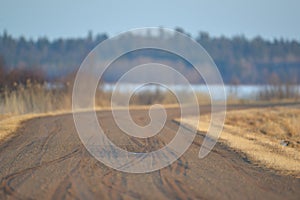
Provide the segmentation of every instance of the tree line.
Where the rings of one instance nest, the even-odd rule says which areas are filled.
[[[275,79],[281,82],[300,83],[300,43],[296,40],[286,40],[282,39],[266,40],[259,36],[252,39],[249,39],[241,35],[232,37],[213,37],[205,32],[199,32],[199,34],[193,39],[203,46],[211,56],[219,69],[225,83],[230,84],[266,84]],[[82,61],[93,48],[101,42],[108,38],[107,34],[103,33],[94,35],[90,31],[86,37],[78,38],[55,39],[51,41],[45,37],[34,40],[22,37],[18,38],[11,37],[5,30],[0,36],[0,55],[3,69],[0,68],[0,77],[2,81],[7,77],[19,77],[11,74],[27,74],[32,73],[46,80],[54,80],[73,73],[78,69]],[[122,58],[117,69],[121,71],[131,64],[133,58],[138,58],[143,60],[156,59],[175,67],[182,72],[195,83],[202,82],[192,73],[190,64],[181,59],[176,58],[176,56],[167,53],[148,50],[148,51],[132,53],[126,57]],[[107,74],[106,80],[112,82],[116,81],[118,72],[115,71]],[[112,52],[118,52],[119,45],[112,45],[110,48]],[[180,28],[175,29],[191,37],[187,32]],[[182,46],[183,50],[189,51],[188,47]],[[146,33],[143,37],[154,37]],[[162,34],[157,37],[164,37]],[[168,42],[168,39],[163,42]]]

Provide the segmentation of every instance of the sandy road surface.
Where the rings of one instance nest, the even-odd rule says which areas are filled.
[[[209,155],[202,160],[197,157],[203,138],[202,134],[198,135],[191,146],[181,158],[168,167],[155,172],[144,174],[132,174],[120,172],[107,167],[92,157],[82,145],[76,132],[72,116],[68,114],[52,117],[46,117],[29,120],[24,125],[16,134],[16,136],[0,145],[0,199],[300,199],[300,179],[277,175],[271,171],[254,166],[245,159],[227,147],[217,144]],[[98,112],[99,120],[109,138],[119,146],[130,151],[141,152],[153,151],[165,145],[174,135],[179,126],[171,120],[179,115],[178,109],[168,109],[168,120],[164,129],[156,136],[146,139],[137,139],[124,134],[115,125],[110,111]],[[146,124],[148,120],[147,112],[142,110],[136,110],[131,112],[135,121],[140,124]],[[201,113],[208,112],[209,108],[203,107]]]

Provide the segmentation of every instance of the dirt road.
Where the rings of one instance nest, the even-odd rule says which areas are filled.
[[[199,133],[188,150],[182,157],[170,166],[154,172],[145,174],[132,174],[120,172],[107,167],[92,157],[82,144],[76,132],[72,116],[68,114],[52,117],[46,117],[29,120],[17,131],[16,136],[0,145],[0,199],[300,199],[300,180],[292,177],[276,175],[274,172],[255,166],[234,151],[220,144],[216,145],[211,153],[205,159],[198,159],[198,153],[204,137]],[[155,137],[144,139],[137,139],[124,134],[115,125],[110,111],[97,112],[100,122],[109,138],[119,146],[130,151],[139,152],[147,152],[164,146],[174,135],[178,128],[177,124],[171,120],[180,114],[177,109],[168,109],[168,120],[164,129]],[[131,112],[133,119],[140,124],[146,124],[148,120],[147,112],[143,110],[136,110]],[[201,113],[208,112],[209,108],[203,107]]]

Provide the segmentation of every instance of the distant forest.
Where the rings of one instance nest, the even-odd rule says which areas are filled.
[[[283,83],[300,83],[300,45],[299,41],[293,40],[275,39],[272,41],[257,37],[252,39],[248,39],[243,36],[236,36],[231,38],[225,37],[211,37],[207,32],[199,32],[198,36],[194,38],[197,42],[203,46],[211,56],[215,62],[226,84],[267,84],[275,81]],[[27,39],[23,37],[18,38],[14,38],[4,31],[0,36],[0,61],[4,67],[7,73],[19,69],[26,69],[39,71],[39,74],[43,74],[48,81],[58,79],[76,72],[83,60],[92,49],[101,42],[109,37],[105,33],[94,35],[90,31],[86,37],[80,38],[58,39],[51,41],[45,37],[35,40]],[[166,61],[171,65],[177,66],[182,64],[181,71],[189,71],[188,63],[180,62],[173,57],[166,54],[149,51],[145,53],[135,54],[138,58],[146,60],[150,58]],[[111,82],[116,81],[116,75],[112,73],[107,75],[106,81]],[[177,28],[176,30],[189,35],[182,28]],[[111,46],[112,51],[118,51],[118,47]],[[192,77],[193,83],[198,83],[197,79]],[[185,73],[189,76],[193,76],[193,73]],[[128,61],[122,61],[128,65]],[[120,62],[120,68],[122,68],[122,62]],[[132,59],[128,56],[127,60]]]

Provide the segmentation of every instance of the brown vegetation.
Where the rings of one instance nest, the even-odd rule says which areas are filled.
[[[47,112],[71,108],[71,96],[67,95],[63,90],[52,89],[48,89],[46,84],[32,83],[29,78],[26,84],[19,84],[15,83],[13,89],[5,88],[2,95],[2,99],[0,105],[1,113],[22,114],[31,113],[45,113]]]
[[[297,108],[287,108],[278,107],[274,108],[252,109],[238,111],[229,111],[226,116],[226,120],[220,138],[221,141],[233,148],[244,153],[252,162],[277,170],[282,173],[287,174],[293,174],[300,178],[300,128],[299,124],[300,116],[300,110]],[[210,120],[210,116],[201,116],[198,130],[205,132],[208,130]],[[183,119],[181,122],[188,125],[197,126],[199,119],[200,118],[192,117],[187,119]]]
[[[32,83],[29,78],[25,84],[15,84],[12,89],[5,87],[1,95],[0,108],[0,114],[16,114],[39,113],[44,113],[63,110],[71,111],[72,105],[72,86],[69,84],[61,84],[50,86],[45,83]],[[177,100],[174,94],[168,91],[155,90],[155,91],[146,90],[134,94],[131,98],[130,105],[138,105],[167,104],[178,104]],[[111,101],[112,91],[104,91],[100,89],[95,93],[95,107],[111,107]],[[197,97],[200,104],[209,104],[210,102],[208,95],[197,93]],[[119,101],[116,106],[126,106],[122,100],[125,95],[125,92],[117,92],[117,94]]]
[[[289,79],[283,81],[280,78],[277,74],[273,73],[269,76],[268,85],[259,92],[258,97],[259,100],[279,100],[292,99],[297,101],[299,99],[300,95],[299,87],[298,82],[296,77],[294,76]]]
[[[46,113],[55,111],[66,110],[70,111],[72,107],[72,95],[73,85],[76,74],[75,72],[55,82],[46,82],[42,72],[38,70],[31,70],[20,68],[10,71],[4,70],[4,63],[0,60],[0,114],[14,114],[41,113]],[[131,98],[130,105],[151,105],[156,103],[163,104],[177,104],[177,100],[175,96],[171,91],[155,90],[145,90],[135,93]],[[112,91],[104,91],[100,86],[95,95],[95,107],[111,107],[111,101]],[[197,94],[198,99],[200,103],[209,103],[209,95]],[[119,98],[120,102],[113,102],[120,106],[126,106],[122,100],[125,95],[125,92],[117,92],[116,94]]]

